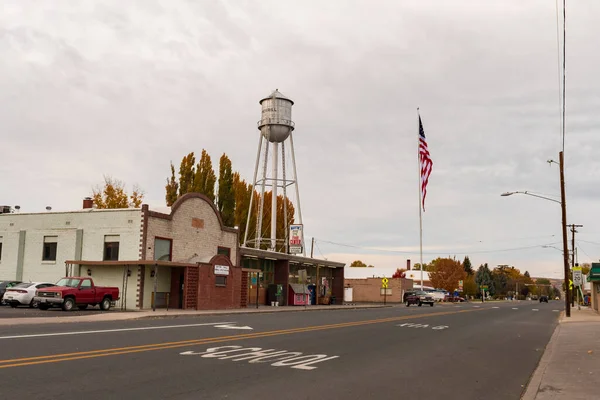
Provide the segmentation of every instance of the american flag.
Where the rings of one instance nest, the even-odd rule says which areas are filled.
[[[431,160],[423,127],[420,115],[419,117],[419,154],[420,176],[420,183],[421,195],[423,211],[425,210],[424,204],[427,191],[427,185],[430,174],[431,174],[433,162]]]

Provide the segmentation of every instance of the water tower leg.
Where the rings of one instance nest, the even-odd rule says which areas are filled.
[[[263,166],[261,186],[261,192],[259,205],[259,209],[257,217],[257,228],[256,237],[255,248],[260,248],[262,244],[262,224],[264,208],[264,204],[265,188],[267,176],[267,171],[269,142],[265,142],[265,150]]]
[[[271,217],[271,250],[276,252],[277,220],[277,192],[278,164],[278,143],[274,142],[272,148],[273,146],[272,155],[272,194]]]
[[[290,141],[291,151],[291,155],[293,167],[294,181],[296,189],[296,198],[297,206],[298,210],[299,224],[303,225],[302,218],[300,199],[298,180],[297,173],[295,157],[295,153],[293,141],[293,135],[291,132],[289,136]],[[303,256],[306,257],[306,249],[304,237],[304,226],[302,232],[302,238]]]
[[[281,143],[282,152],[282,186],[283,202],[284,234],[284,244],[283,248],[285,253],[288,254],[289,252],[289,243],[288,234],[289,228],[288,223],[287,198],[287,194],[286,192],[287,188],[286,171],[285,148],[285,141]]]
[[[253,196],[255,190],[257,179],[258,170],[260,162],[260,156],[262,145],[263,137],[262,132],[259,136],[259,142],[256,160],[252,186],[252,191],[250,194],[250,198],[248,214],[246,224],[243,245],[247,247],[248,234],[250,226],[250,222],[252,213],[254,194]]]

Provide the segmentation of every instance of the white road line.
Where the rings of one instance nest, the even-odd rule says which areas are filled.
[[[554,312],[560,312],[560,310],[551,310]]]
[[[532,311],[539,311],[539,309],[532,309]]]
[[[476,308],[480,308],[480,306],[475,305],[472,307]]]
[[[512,309],[514,310],[518,310],[518,308],[513,307]]]
[[[501,307],[495,306],[491,308],[495,309],[499,309]]]
[[[141,331],[148,330],[167,329],[180,328],[204,326],[211,326],[223,324],[231,324],[234,322],[217,322],[213,323],[188,324],[180,325],[159,326],[147,327],[127,328],[117,329],[99,330],[87,331],[65,332],[23,335],[7,336],[0,336],[0,340],[5,339],[31,338],[38,337],[64,336],[103,333],[123,332],[130,331]]]

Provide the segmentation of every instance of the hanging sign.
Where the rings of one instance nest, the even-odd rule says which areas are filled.
[[[303,225],[299,224],[290,225],[289,232],[289,254],[296,254],[303,253],[303,244],[302,240],[303,236]]]

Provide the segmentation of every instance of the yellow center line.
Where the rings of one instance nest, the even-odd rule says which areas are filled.
[[[410,319],[457,314],[469,312],[481,311],[486,309],[477,309],[475,310],[468,310],[441,312],[410,315],[371,320],[357,321],[299,328],[295,328],[265,332],[261,332],[190,340],[142,345],[131,346],[119,348],[106,349],[69,353],[23,358],[0,360],[0,369],[24,366],[92,358],[168,349],[175,348],[249,339],[291,334],[316,331],[342,328],[399,321]]]

